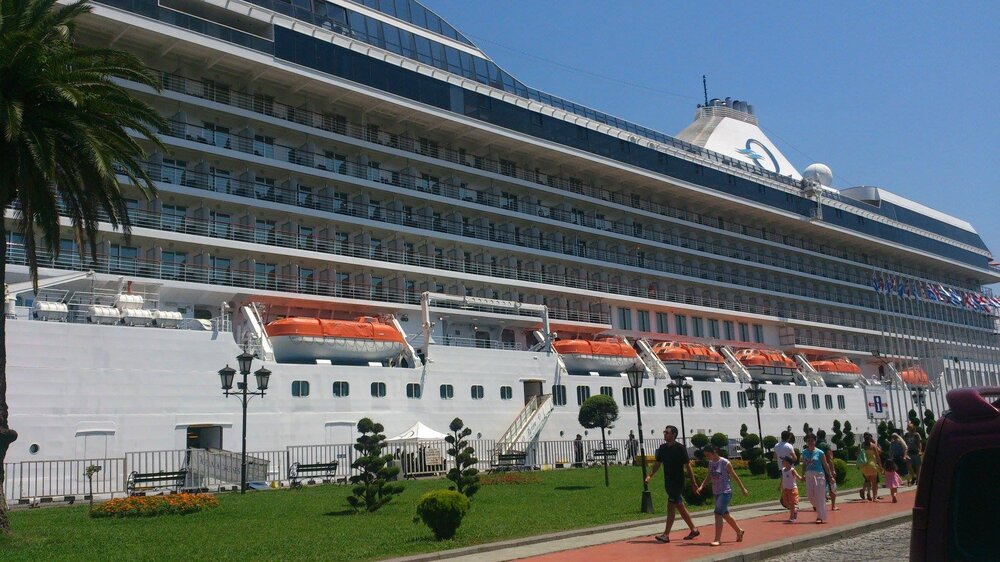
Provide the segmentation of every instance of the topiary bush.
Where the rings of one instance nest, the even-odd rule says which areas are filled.
[[[766,469],[767,462],[763,458],[757,457],[749,462],[749,468],[752,475],[761,475],[765,473]]]
[[[453,538],[470,506],[470,502],[467,496],[454,490],[436,490],[424,494],[419,501],[417,507],[417,514],[420,520],[429,527],[437,540],[445,540]]]
[[[714,446],[719,448],[723,450],[728,450],[729,441],[729,437],[724,433],[719,432],[712,435],[710,439],[710,443]]]
[[[840,459],[846,461],[850,460],[848,458],[848,451],[844,449],[838,449],[832,452],[834,459]]]
[[[696,495],[690,481],[686,481],[682,493],[685,502],[691,505],[701,505],[713,498],[712,485],[709,479],[706,483],[701,495]],[[707,477],[708,471],[706,467],[696,466],[693,470],[696,482],[700,483]]]
[[[778,462],[771,461],[766,463],[766,473],[769,478],[773,479],[777,479],[781,477],[781,467]]]
[[[697,433],[691,436],[690,442],[696,449],[701,449],[708,445],[710,441],[709,437],[703,433]]]
[[[838,485],[842,485],[846,480],[847,475],[848,465],[843,459],[835,458],[833,462],[833,466],[836,476],[836,481]]]
[[[768,435],[763,438],[763,447],[769,451],[773,449],[779,441],[777,437],[770,435]]]

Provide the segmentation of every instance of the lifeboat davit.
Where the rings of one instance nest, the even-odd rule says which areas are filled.
[[[900,378],[909,386],[924,387],[930,387],[929,377],[926,371],[919,367],[911,367],[900,371],[899,374]]]
[[[553,347],[561,357],[567,371],[571,373],[583,373],[596,372],[603,375],[616,375],[622,373],[635,362],[637,355],[635,351],[629,344],[612,338],[593,340],[558,340],[553,343]]]
[[[722,355],[710,346],[697,343],[669,342],[660,342],[653,347],[653,351],[672,374],[676,373],[698,379],[718,379],[725,361]]]
[[[282,363],[314,363],[318,360],[326,360],[339,365],[366,365],[373,362],[384,363],[399,355],[405,347],[405,338],[393,325],[371,317],[360,317],[354,320],[331,320],[307,317],[293,317],[270,322],[265,329],[272,344],[276,361]]]
[[[810,361],[811,366],[820,374],[827,385],[841,385],[852,386],[858,384],[860,380],[861,372],[860,367],[845,357],[835,357],[833,358],[825,358]]]
[[[764,349],[742,349],[737,351],[735,355],[737,359],[747,370],[753,379],[763,381],[769,381],[779,383],[793,383],[795,375],[798,370],[798,365],[781,351]]]

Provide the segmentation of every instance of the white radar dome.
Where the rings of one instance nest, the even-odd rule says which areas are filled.
[[[830,168],[824,164],[820,163],[814,163],[806,167],[802,175],[804,179],[815,181],[824,186],[831,187],[833,175]]]

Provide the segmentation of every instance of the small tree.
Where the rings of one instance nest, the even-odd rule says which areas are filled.
[[[760,439],[756,434],[748,433],[741,441],[740,443],[743,448],[743,452],[742,457],[747,460],[750,461],[761,457],[762,453],[757,447],[760,443]]]
[[[848,452],[848,460],[853,460],[857,457],[856,445],[857,447],[856,436],[852,430],[852,425],[849,421],[845,421],[843,426],[844,432],[843,443]]]
[[[85,470],[85,475],[88,481],[89,495],[89,511],[92,511],[93,507],[93,484],[92,480],[95,474],[101,471],[102,467],[98,465],[89,465]]]
[[[704,464],[708,461],[704,461],[704,447],[709,444],[710,438],[703,433],[697,433],[692,435],[690,439],[691,446],[695,448],[694,453],[694,457],[698,463]]]
[[[729,437],[725,433],[717,432],[712,435],[710,439],[710,443],[714,446],[722,450],[728,450],[729,442]]]
[[[362,418],[357,425],[359,435],[353,448],[360,454],[350,467],[360,472],[350,478],[350,482],[355,485],[347,501],[355,511],[373,512],[390,502],[393,496],[403,491],[403,485],[389,483],[399,472],[399,468],[387,466],[392,459],[392,454],[382,455],[385,443],[384,427],[368,418]]]
[[[578,418],[579,423],[586,429],[601,428],[602,448],[607,451],[606,430],[612,427],[619,415],[618,406],[612,397],[602,394],[598,394],[588,398],[581,406]],[[603,455],[606,487],[609,487],[608,462],[607,455]]]
[[[417,505],[417,520],[422,520],[432,531],[437,540],[447,540],[453,538],[470,506],[468,497],[456,491],[450,490],[434,490],[423,495]]]
[[[779,441],[777,437],[770,435],[768,435],[763,438],[762,446],[763,444],[764,449],[768,451],[772,451],[773,449]]]
[[[833,420],[832,431],[833,435],[830,441],[836,446],[838,450],[844,449],[844,435],[841,424],[839,420]]]
[[[742,423],[739,432],[741,438],[743,438],[747,436],[748,432],[748,428],[746,424],[744,423],[743,425]]]
[[[456,417],[449,425],[449,429],[452,433],[446,436],[445,440],[451,447],[446,451],[453,459],[453,468],[448,471],[447,478],[454,483],[453,489],[471,498],[479,488],[479,471],[474,467],[478,462],[472,447],[468,445],[467,437],[472,433],[471,429],[464,427],[464,423],[461,419]]]
[[[924,413],[923,424],[923,428],[918,424],[918,429],[920,432],[926,444],[927,435],[929,435],[935,423],[935,419],[934,414],[930,409],[926,409]]]

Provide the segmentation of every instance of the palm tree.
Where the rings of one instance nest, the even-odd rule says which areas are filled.
[[[12,228],[22,234],[30,275],[37,288],[37,244],[58,253],[60,236],[60,212],[69,219],[77,241],[86,242],[96,262],[98,219],[105,220],[128,236],[130,223],[117,174],[125,177],[148,197],[155,193],[152,181],[139,165],[144,153],[133,134],[159,143],[153,133],[165,125],[160,115],[115,83],[115,79],[131,80],[158,89],[158,83],[135,56],[119,51],[81,47],[74,42],[76,18],[91,11],[85,0],[60,7],[55,0],[0,0],[0,208],[13,214]],[[0,314],[0,534],[10,534],[10,525],[5,509],[3,463],[8,449],[18,435],[9,425],[9,411],[6,395],[5,318]],[[6,265],[7,220],[0,221],[0,257]],[[0,283],[5,282],[5,267],[0,268]]]

